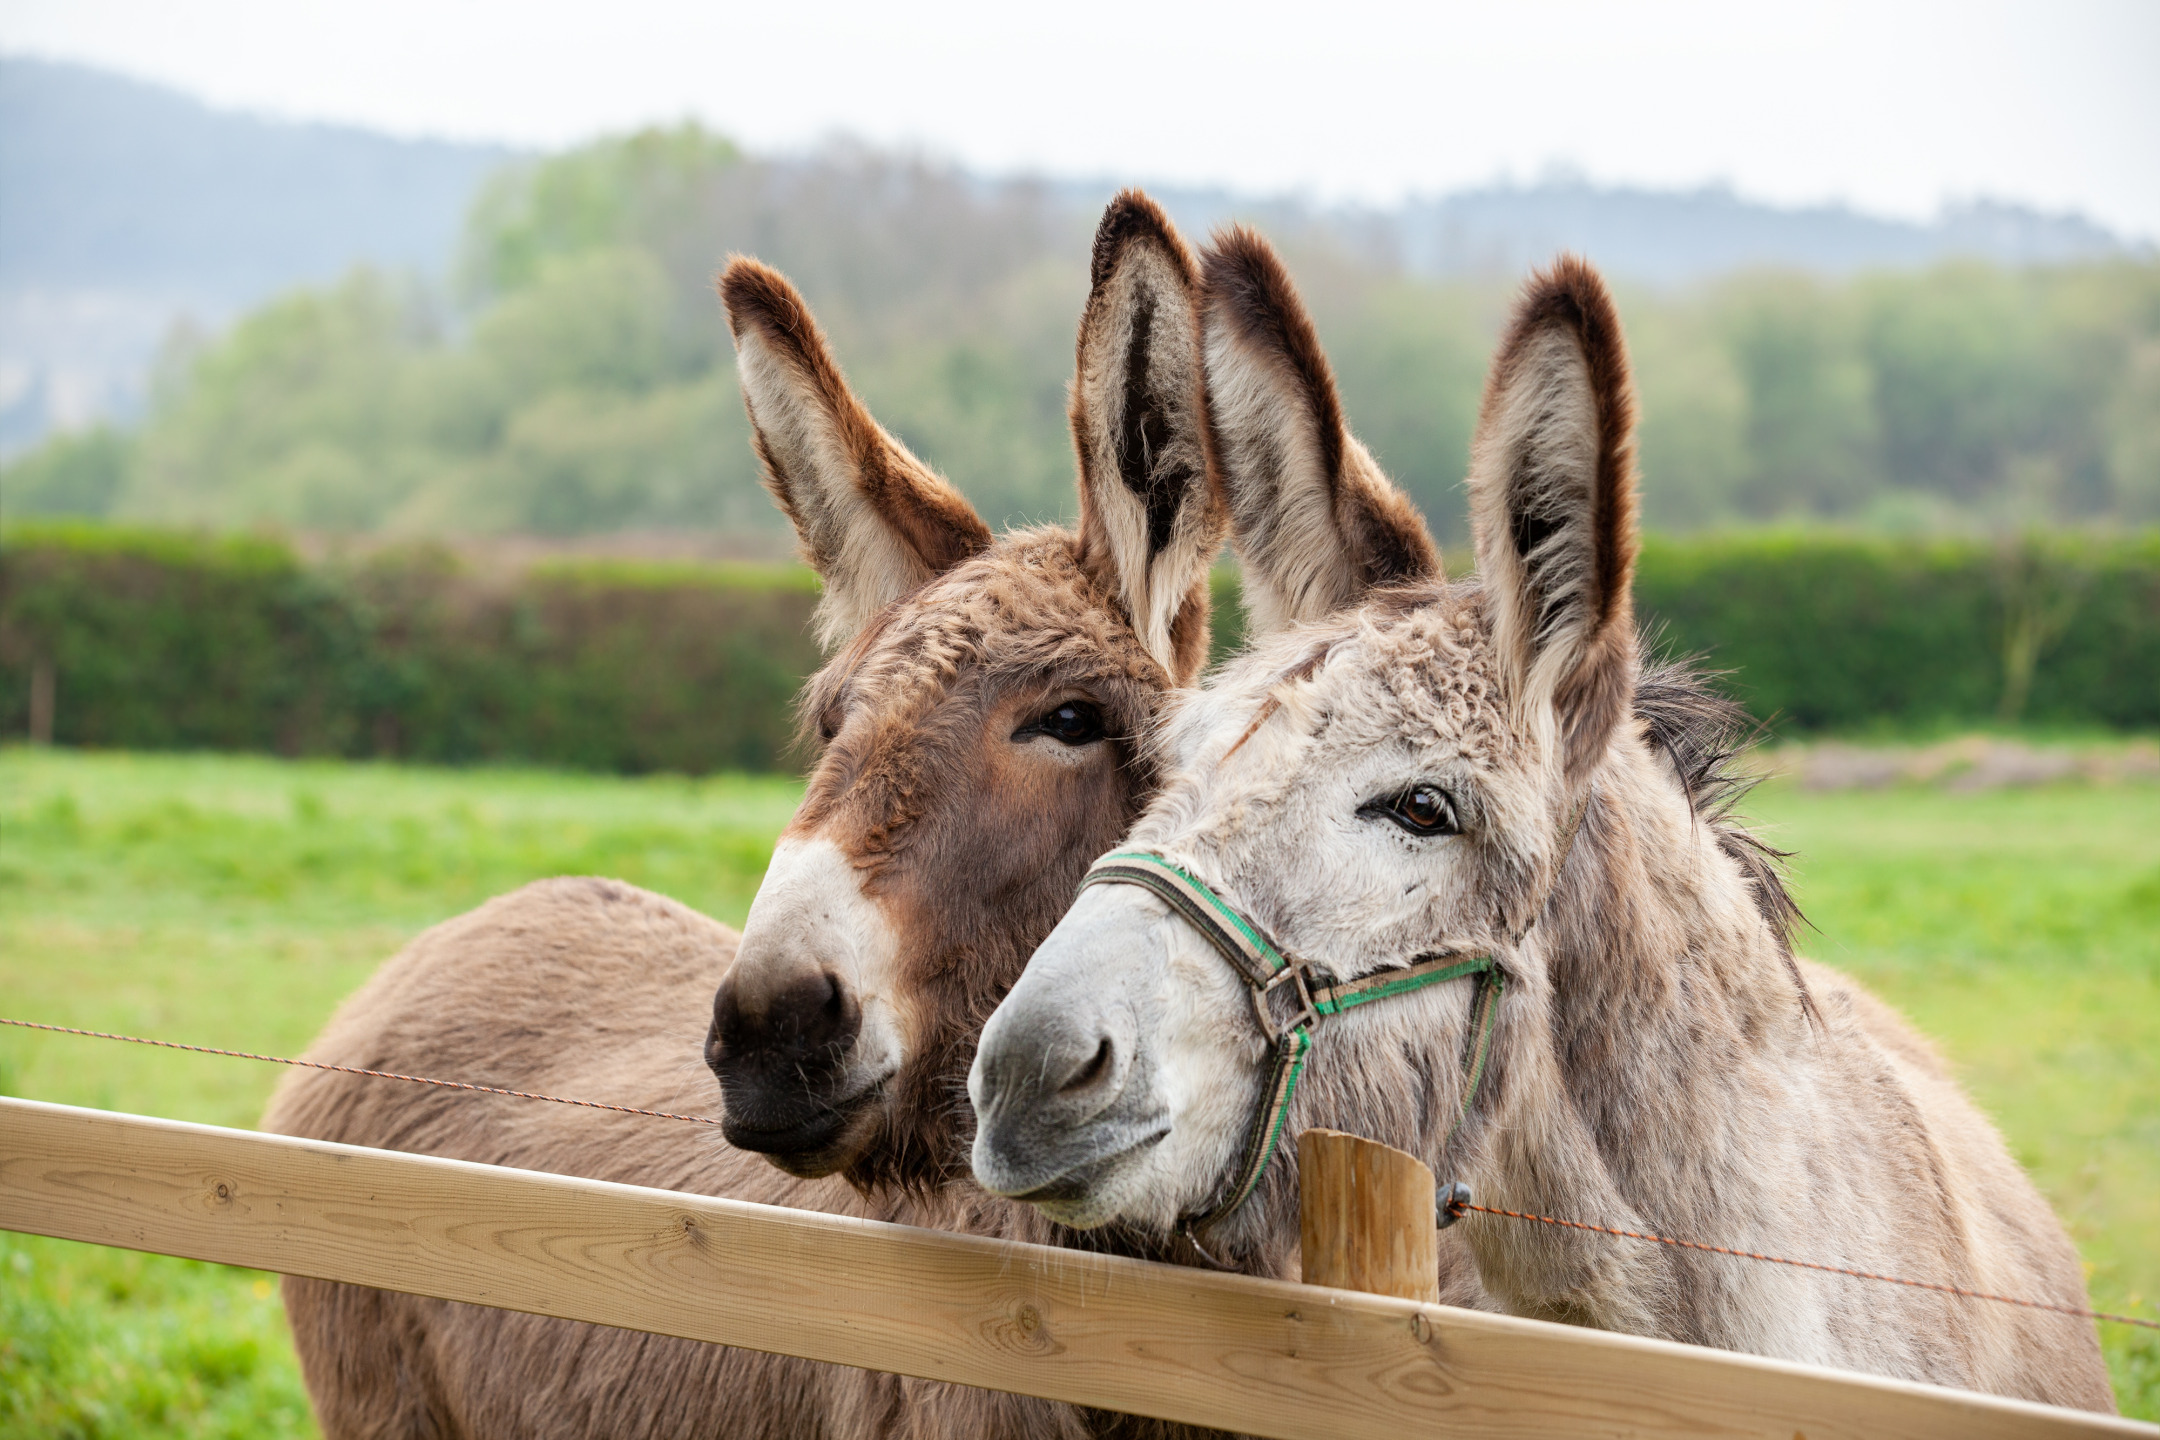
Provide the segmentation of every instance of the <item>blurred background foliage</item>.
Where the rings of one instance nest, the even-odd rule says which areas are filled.
[[[819,659],[807,625],[818,591],[808,569],[785,564],[670,564],[594,561],[474,567],[443,547],[417,543],[307,564],[281,541],[51,522],[10,532],[0,550],[0,732],[98,748],[205,749],[459,762],[525,760],[605,772],[769,771],[786,767],[792,735],[791,696]]]
[[[807,631],[817,581],[800,565],[565,558],[495,564],[430,542],[387,545],[306,559],[281,540],[45,520],[15,525],[0,538],[0,733],[97,748],[237,750],[295,755],[537,763],[616,772],[778,771],[792,766],[790,699],[821,658]],[[2016,722],[2082,730],[2160,728],[2160,533],[1909,538],[1796,530],[1653,537],[1642,552],[1635,593],[1661,649],[1708,656],[1752,711],[1788,734],[1932,731]],[[1215,654],[1234,649],[1244,633],[1235,570],[1216,575]]]
[[[884,423],[955,479],[994,523],[1068,516],[1074,507],[1064,409],[1092,215],[1043,183],[985,181],[917,160],[846,146],[783,166],[691,125],[609,139],[501,171],[473,204],[454,281],[445,286],[363,269],[328,287],[294,290],[209,341],[180,332],[168,343],[143,424],[57,437],[0,471],[5,516],[69,515],[166,524],[375,535],[722,532],[780,543],[780,520],[759,490],[712,275],[727,253],[752,253],[784,269],[806,292],[852,379]],[[1647,523],[1668,532],[1775,522],[1829,523],[1883,533],[1997,532],[2047,525],[2160,521],[2160,260],[2120,258],[2021,270],[1968,261],[1839,279],[1757,270],[1677,289],[1628,288],[1621,299],[1638,363]],[[1451,542],[1462,540],[1460,481],[1487,354],[1517,277],[1417,279],[1380,248],[1285,210],[1258,218],[1288,254],[1337,368],[1353,425]]]

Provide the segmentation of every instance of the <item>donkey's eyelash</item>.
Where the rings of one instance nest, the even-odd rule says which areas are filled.
[[[1373,798],[1359,807],[1358,814],[1366,818],[1385,818],[1413,836],[1427,838],[1460,834],[1461,827],[1457,802],[1449,792],[1437,785],[1420,782],[1389,794]]]

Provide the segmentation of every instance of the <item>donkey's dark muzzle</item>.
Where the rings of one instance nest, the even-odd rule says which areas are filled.
[[[782,974],[737,968],[718,987],[704,1054],[719,1082],[724,1102],[723,1131],[733,1145],[770,1156],[790,1172],[808,1175],[828,1173],[846,1163],[850,1133],[872,1095],[850,1092],[849,1057],[862,1026],[862,1010],[850,987],[823,969],[797,968]]]

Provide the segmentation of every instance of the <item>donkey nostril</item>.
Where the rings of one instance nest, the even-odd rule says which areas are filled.
[[[1061,1087],[1061,1093],[1069,1093],[1088,1089],[1108,1076],[1114,1057],[1114,1048],[1110,1038],[1104,1037],[1087,1063]]]

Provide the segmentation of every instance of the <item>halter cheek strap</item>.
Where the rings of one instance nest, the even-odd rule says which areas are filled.
[[[1278,1147],[1290,1104],[1310,1051],[1313,1031],[1321,1019],[1355,1007],[1464,977],[1476,977],[1477,1041],[1468,1062],[1464,1103],[1449,1139],[1468,1116],[1484,1072],[1498,999],[1506,983],[1503,969],[1490,953],[1467,958],[1445,955],[1345,982],[1335,982],[1307,962],[1291,957],[1203,881],[1158,854],[1126,850],[1105,855],[1090,868],[1080,888],[1103,884],[1130,884],[1159,896],[1233,966],[1250,992],[1259,1026],[1274,1050],[1267,1081],[1248,1132],[1236,1178],[1225,1197],[1186,1229],[1210,1227],[1235,1211],[1253,1193]],[[1274,1014],[1287,1004],[1290,1012],[1278,1022]]]

